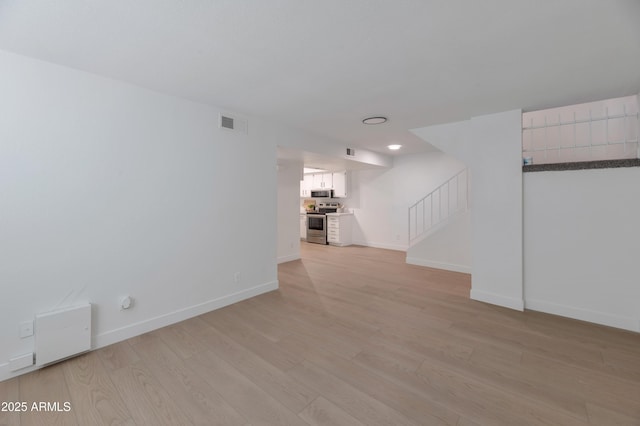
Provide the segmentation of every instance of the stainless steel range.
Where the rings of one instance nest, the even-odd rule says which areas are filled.
[[[307,242],[322,244],[327,245],[327,226],[326,213],[336,213],[340,203],[332,202],[327,203],[319,203],[316,208],[316,211],[307,213]]]

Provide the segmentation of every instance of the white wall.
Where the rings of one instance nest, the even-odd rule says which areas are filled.
[[[556,172],[533,172],[524,174],[524,278],[526,307],[532,309],[640,332],[640,288],[638,276],[638,265],[640,250],[640,185],[640,167]]]
[[[276,242],[276,207],[276,142],[300,138],[299,132],[290,132],[250,117],[250,136],[218,130],[216,109],[101,77],[0,51],[0,380],[11,376],[6,363],[12,357],[33,351],[33,337],[19,339],[19,322],[33,319],[34,314],[87,301],[94,303],[93,318],[94,347],[102,346],[277,287]],[[136,300],[132,310],[119,311],[119,299],[128,293]],[[256,205],[260,205],[260,219],[256,222]],[[239,282],[234,282],[234,273],[239,272]]]
[[[424,196],[465,167],[461,162],[441,152],[425,152],[425,153],[405,155],[395,157],[393,167],[389,169],[379,170],[363,170],[351,172],[350,195],[344,202],[345,207],[354,209],[353,243],[362,245],[398,250],[406,250],[408,245],[408,223],[407,210],[409,206]]]
[[[282,263],[300,258],[300,229],[299,225],[300,211],[300,182],[303,166],[302,162],[292,161],[280,162],[278,166],[277,212],[277,259],[278,263]]]
[[[522,227],[522,171],[521,148],[521,110],[513,110],[505,112],[472,118],[470,131],[473,159],[470,165],[472,173],[471,198],[472,256],[472,283],[471,298],[520,310],[524,308],[523,298]]]
[[[473,140],[471,136],[471,120],[464,121],[456,122],[430,126],[411,130],[415,135],[430,143],[442,151],[468,165],[474,165]]]
[[[417,265],[465,273],[471,273],[471,215],[469,210],[451,218],[440,228],[423,240],[412,246],[407,251],[406,263]]]

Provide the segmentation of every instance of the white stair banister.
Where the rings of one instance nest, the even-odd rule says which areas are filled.
[[[440,185],[428,194],[413,204],[408,209],[408,235],[409,245],[413,244],[453,216],[468,209],[469,203],[469,169],[465,168]],[[434,217],[434,213],[437,213],[437,217]],[[427,212],[429,212],[428,217],[427,221]]]

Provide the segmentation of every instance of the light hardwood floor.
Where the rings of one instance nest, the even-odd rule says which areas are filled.
[[[186,424],[257,425],[311,424],[316,425],[583,425],[640,425],[640,335],[534,312],[517,312],[469,300],[470,276],[404,264],[404,253],[356,246],[342,248],[302,244],[303,260],[286,263],[278,268],[281,289],[70,360],[0,384],[0,401],[71,401],[72,411],[57,413],[28,412],[20,414],[0,413],[0,424],[19,425],[73,424],[178,425]]]

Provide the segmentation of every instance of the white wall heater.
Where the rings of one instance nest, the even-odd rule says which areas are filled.
[[[91,350],[91,304],[85,304],[36,315],[35,326],[35,354],[37,366],[43,366]]]

